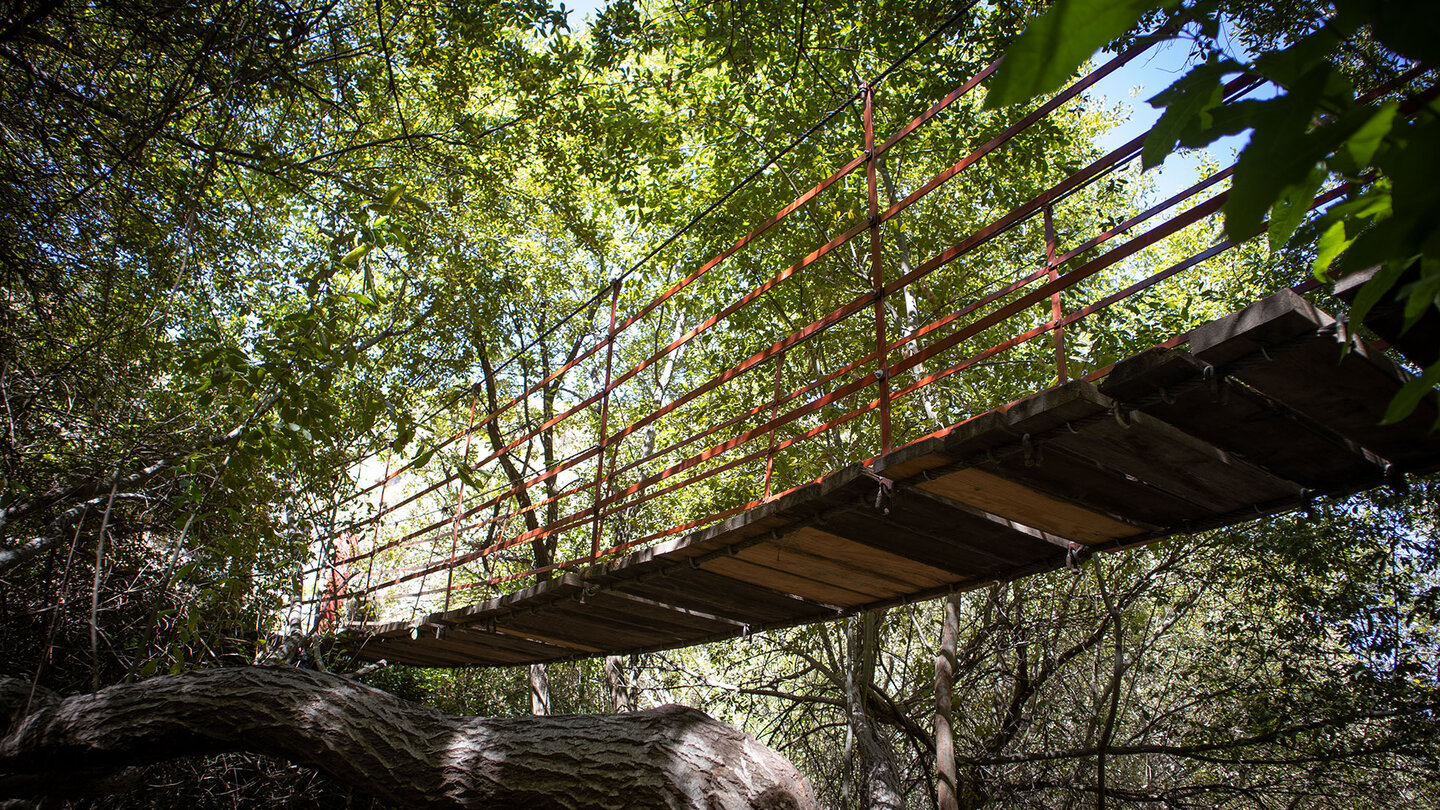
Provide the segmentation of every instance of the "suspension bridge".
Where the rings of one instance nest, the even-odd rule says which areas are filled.
[[[1242,523],[1440,469],[1434,396],[1399,424],[1381,424],[1387,405],[1410,375],[1399,363],[1313,303],[1325,295],[1312,280],[1282,288],[1229,315],[1180,324],[1137,355],[1106,355],[1107,333],[1120,328],[1154,330],[1175,295],[1197,289],[1234,245],[1185,237],[1213,226],[1232,168],[1226,168],[1117,223],[1090,216],[1107,183],[1135,166],[1148,133],[1046,181],[990,221],[956,227],[945,211],[965,197],[964,180],[1025,138],[1044,137],[1046,117],[1061,115],[1092,85],[1147,50],[1142,42],[985,138],[953,129],[965,116],[947,115],[995,71],[994,61],[881,138],[876,94],[898,61],[624,273],[497,366],[448,409],[456,430],[431,427],[424,452],[392,458],[336,510],[369,511],[337,531],[312,577],[306,602],[359,658],[428,666],[503,666],[680,647],[920,600],[1083,562],[1091,553],[1135,547],[1164,537]],[[855,154],[725,248],[700,261],[702,223],[726,201],[762,182],[824,126],[859,123]],[[933,163],[937,141],[956,148],[955,160],[898,192],[888,170]],[[848,197],[864,214],[827,230],[807,217],[815,206]],[[1418,332],[1381,331],[1400,349],[1440,345],[1428,322]],[[799,256],[773,249],[819,228],[818,245]],[[1243,75],[1224,88],[1232,103],[1263,85]],[[1317,210],[1345,195],[1339,186],[1316,197]],[[440,474],[423,469],[437,453],[451,460]],[[665,267],[684,273],[652,290]],[[1418,72],[1372,95],[1403,90]]]

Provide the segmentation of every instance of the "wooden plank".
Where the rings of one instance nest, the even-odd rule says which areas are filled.
[[[451,667],[472,666],[478,663],[473,655],[458,652],[430,636],[417,639],[389,640],[383,644],[386,659],[399,661],[403,657],[407,659],[410,665],[432,667]],[[493,663],[488,660],[484,663]]]
[[[811,528],[804,528],[786,535],[774,542],[781,546],[819,555],[869,571],[873,571],[893,581],[905,584],[914,590],[954,583],[958,578],[952,573],[867,545],[854,542],[837,535]]]
[[[950,573],[958,577],[991,576],[1012,566],[1024,565],[1054,550],[1047,543],[998,521],[946,506],[931,499],[902,492],[891,504],[889,515],[863,510],[848,515],[846,522],[826,524],[825,530],[856,542],[884,550]]]
[[[675,540],[664,542],[645,549],[639,549],[622,558],[587,570],[585,579],[604,579],[611,576],[635,575],[639,570],[658,565],[665,566],[671,561],[705,554],[732,545],[746,543],[795,523],[809,521],[820,515],[847,508],[854,482],[867,476],[863,465],[856,462],[816,482],[804,485],[744,512]]]
[[[944,438],[932,437],[904,446],[876,459],[873,469],[878,473],[898,482],[904,482],[920,476],[925,472],[951,463],[954,459],[944,452]]]
[[[897,481],[905,481],[927,470],[957,461],[971,455],[1010,446],[1027,432],[1037,433],[1058,427],[1109,408],[1112,403],[1088,382],[1078,380],[1036,394],[1006,406],[977,415],[933,437],[901,447],[877,459],[874,466],[876,472]]]
[[[1012,451],[1027,433],[1034,435],[1065,428],[1069,425],[1110,409],[1115,403],[1088,382],[1077,380],[1016,402],[1006,410],[989,412],[963,423],[940,437],[944,453],[956,461],[977,457],[986,453]]]
[[[536,629],[532,626],[528,626],[523,629],[497,624],[490,629],[491,632],[518,640],[531,640],[551,646],[569,649],[581,654],[597,655],[606,653],[606,648],[571,638],[565,638]]]
[[[673,644],[696,636],[695,630],[661,617],[662,613],[658,611],[644,615],[632,606],[620,607],[597,601],[593,596],[584,603],[557,604],[545,612],[545,620],[566,627],[583,627],[599,625],[604,628],[592,640],[610,637],[629,637],[631,641],[607,649],[622,650]]]
[[[658,634],[629,626],[599,615],[599,611],[589,612],[576,612],[563,603],[556,603],[541,611],[520,613],[496,622],[497,631],[508,628],[528,637],[554,644],[566,642],[590,648],[598,652],[635,649],[678,640],[667,634]]]
[[[478,603],[431,614],[424,619],[422,623],[447,625],[470,624],[485,621],[493,617],[507,614],[518,608],[530,609],[549,602],[576,598],[583,591],[585,582],[575,575],[566,573],[530,587]],[[408,623],[398,623],[408,628]]]
[[[1394,286],[1375,303],[1365,317],[1364,324],[1417,367],[1427,367],[1440,360],[1440,312],[1428,306],[1419,319],[1406,326],[1405,301],[1397,297],[1399,290],[1420,279],[1420,264],[1412,265],[1394,282]],[[1374,277],[1379,269],[1378,265],[1348,274],[1335,283],[1334,296],[1352,304],[1364,284]]]
[[[1220,366],[1251,355],[1259,354],[1263,348],[1280,345],[1333,324],[1335,319],[1287,288],[1254,303],[1235,313],[1202,325],[1191,332],[1189,346],[1192,354],[1210,364]]]
[[[575,648],[548,644],[538,641],[472,627],[448,627],[443,630],[442,637],[448,640],[461,641],[497,650],[512,652],[523,655],[522,662],[568,658],[575,654]]]
[[[1155,489],[1115,471],[1097,466],[1093,461],[1073,456],[1060,447],[1051,447],[1042,451],[1033,464],[1027,465],[1021,457],[1006,458],[981,467],[986,471],[1057,499],[1114,517],[1118,521],[1143,527],[1152,532],[1181,526],[1188,521],[1198,520],[1206,515],[1207,511],[1185,500]]]
[[[1074,380],[1063,385],[1047,390],[1018,402],[1007,411],[1007,426],[1010,433],[1017,436],[1028,433],[1035,434],[1068,428],[1072,423],[1111,409],[1115,404],[1113,400],[1099,392],[1097,387],[1085,380]]]
[[[1057,499],[980,469],[969,468],[919,483],[918,488],[956,500],[1039,529],[1082,543],[1100,543],[1144,533],[1145,529]]]
[[[1433,391],[1406,420],[1390,425],[1380,424],[1391,398],[1410,376],[1359,340],[1351,342],[1349,352],[1328,333],[1302,337],[1276,350],[1271,361],[1245,363],[1233,370],[1232,375],[1268,396],[1347,437],[1404,470],[1421,472],[1435,469],[1440,455],[1440,435],[1428,430],[1437,417],[1437,401]]]
[[[633,594],[660,602],[705,612],[755,626],[790,622],[805,618],[827,618],[834,615],[834,607],[807,601],[793,595],[761,587],[697,568],[691,569],[687,567],[665,576],[643,578],[621,583],[615,586],[619,592]]]
[[[749,562],[737,557],[721,557],[702,563],[702,568],[739,580],[764,587],[793,594],[805,599],[834,605],[840,608],[847,608],[867,604],[876,599],[873,595],[815,580],[799,574]]]
[[[1272,473],[1313,490],[1327,492],[1380,480],[1385,460],[1322,425],[1219,375],[1207,381],[1202,377],[1206,364],[1183,351],[1163,348],[1151,350],[1119,363],[1101,386],[1101,391],[1127,404],[1138,404],[1139,409],[1210,443],[1237,454]]]
[[[1276,477],[1166,423],[1141,412],[1132,412],[1122,425],[1118,419],[1098,420],[1075,434],[1062,433],[1043,447],[1057,446],[1144,482],[1154,488],[1195,504],[1210,512],[1219,513],[1300,494],[1300,486]]]
[[[768,542],[742,550],[736,555],[738,559],[777,570],[800,574],[811,580],[858,592],[874,599],[889,597],[904,592],[906,584],[860,566],[828,558],[822,555],[772,542]]]
[[[433,628],[419,628],[420,637],[407,643],[418,653],[438,662],[444,661],[446,666],[513,665],[564,657],[567,652],[551,647],[542,648],[538,645],[527,649],[515,649],[488,643],[488,638],[480,634],[448,632],[444,630],[439,638],[434,635]]]
[[[682,636],[734,634],[743,629],[744,624],[696,611],[683,609],[630,595],[604,591],[600,591],[587,597],[586,602],[575,607],[587,611],[608,611],[615,615],[623,616],[625,621],[640,627],[668,632],[672,629]]]

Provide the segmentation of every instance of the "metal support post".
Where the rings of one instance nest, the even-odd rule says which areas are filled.
[[[1058,290],[1051,295],[1051,310],[1052,320],[1056,325],[1053,332],[1053,341],[1057,374],[1057,384],[1067,383],[1068,377],[1064,333],[1064,328],[1060,323],[1063,317],[1063,310],[1061,297],[1062,293]],[[1045,237],[1045,253],[1049,281],[1056,281],[1059,276],[1056,260],[1057,252],[1053,213],[1053,206],[1047,204],[1043,209],[1043,218]]]
[[[889,358],[885,305],[881,239],[877,187],[877,156],[875,152],[873,114],[874,89],[868,83],[864,88],[864,140],[867,165],[866,172],[868,199],[872,287],[875,293],[874,312],[877,353],[877,367],[876,374],[879,394],[880,452],[885,453],[892,449],[890,405]]]
[[[443,612],[450,609],[454,570],[458,547],[459,522],[461,517],[465,495],[465,479],[461,476],[458,490],[456,507],[452,521],[452,548],[447,567],[447,577]],[[461,465],[468,466],[471,444],[473,436],[474,419],[478,396],[472,394],[467,424],[465,445]]]
[[[781,352],[775,358],[776,365],[772,404],[769,421],[773,423],[777,417],[780,402],[783,368],[788,352]],[[764,499],[768,500],[771,494],[773,465],[775,449],[777,442],[778,428],[773,427],[770,431],[769,442],[766,459],[766,469],[764,487]]]
[[[594,507],[590,561],[594,562],[598,560],[602,527],[601,505],[602,501],[602,489],[605,479],[605,463],[608,440],[608,413],[612,380],[614,345],[616,334],[616,318],[621,281],[617,279],[611,284],[611,301],[607,337],[605,382],[602,392],[599,428],[599,446],[596,461],[596,469],[593,498]]]

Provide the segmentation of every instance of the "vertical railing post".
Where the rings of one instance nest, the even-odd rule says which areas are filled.
[[[385,509],[385,497],[390,477],[390,458],[387,453],[385,471],[380,490],[379,503],[376,519],[376,528],[369,561],[368,560],[365,585],[362,593],[367,601],[371,601],[371,590],[375,561],[378,553]],[[361,631],[368,623],[368,612],[362,603]]]
[[[892,446],[890,408],[889,358],[884,293],[882,254],[877,187],[878,157],[875,153],[873,113],[874,89],[867,83],[864,88],[864,135],[870,233],[870,258],[873,293],[877,359],[876,377],[878,382],[881,442],[880,453],[888,453]]]
[[[447,567],[447,577],[443,612],[448,612],[451,602],[454,569],[458,548],[458,539],[459,523],[462,513],[465,494],[465,478],[461,476],[454,515],[452,522],[452,548]],[[467,467],[473,435],[474,419],[478,396],[472,393],[466,432],[466,438],[461,465]]]
[[[783,367],[789,351],[781,351],[775,358],[776,366],[774,382],[774,391],[769,420],[772,424],[777,417],[780,403]],[[771,427],[766,460],[766,468],[764,486],[764,499],[768,500],[771,495],[774,454],[778,436],[778,428]]]
[[[598,433],[599,444],[596,462],[596,471],[593,498],[594,505],[592,539],[590,560],[592,564],[598,559],[602,529],[601,505],[602,501],[602,487],[605,481],[605,464],[607,444],[608,412],[611,391],[616,318],[621,280],[617,279],[611,284],[611,299],[607,337],[605,381],[602,391],[600,420]]]
[[[1051,310],[1052,320],[1056,325],[1053,331],[1053,341],[1057,374],[1057,384],[1065,384],[1068,378],[1067,363],[1063,326],[1059,325],[1063,312],[1061,292],[1057,290],[1051,297]],[[1055,281],[1059,276],[1056,260],[1057,253],[1053,211],[1052,205],[1046,205],[1043,209],[1043,217],[1045,240],[1045,256],[1048,269],[1048,280]]]

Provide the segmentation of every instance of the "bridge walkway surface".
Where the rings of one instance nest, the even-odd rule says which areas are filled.
[[[1429,431],[1437,416],[1433,396],[1398,424],[1379,424],[1392,397],[1411,375],[1298,295],[1286,290],[1191,332],[1187,350],[1158,347],[1122,361],[1098,385],[1075,380],[882,455],[867,466],[858,463],[699,532],[484,602],[430,615],[420,621],[352,629],[341,641],[362,659],[426,666],[503,666],[681,647],[921,600],[1082,562],[1090,553],[1135,547],[1164,537],[1241,523],[1309,505],[1316,496],[1342,496],[1387,484],[1403,486],[1404,474],[1440,470],[1440,436]]]

